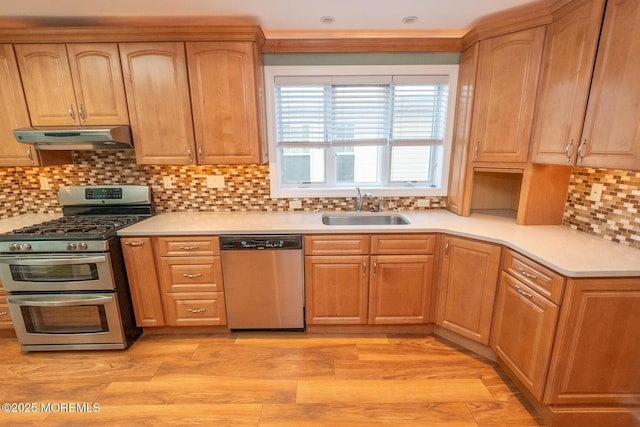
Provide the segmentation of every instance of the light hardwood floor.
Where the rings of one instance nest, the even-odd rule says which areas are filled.
[[[127,351],[21,353],[16,340],[0,339],[0,402],[35,403],[36,413],[0,413],[0,425],[87,426],[169,426],[190,425],[223,426],[349,426],[518,427],[543,426],[543,422],[524,401],[515,388],[495,364],[434,336],[356,335],[313,335],[298,333],[237,333],[223,336],[144,336]],[[69,412],[62,407],[64,403],[80,404],[75,407],[83,410],[82,404],[99,404],[99,412]],[[42,403],[51,404],[49,412],[42,412]]]

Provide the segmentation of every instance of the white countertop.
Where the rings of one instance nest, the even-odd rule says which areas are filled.
[[[184,212],[162,213],[121,230],[117,233],[122,236],[228,234],[268,234],[272,233],[293,234],[346,233],[388,233],[409,232],[444,233],[502,244],[517,251],[566,276],[573,277],[640,277],[640,250],[607,241],[599,237],[576,231],[563,226],[521,226],[516,224],[514,219],[476,214],[469,217],[462,217],[444,210],[417,211],[399,212],[411,222],[407,225],[365,226],[328,226],[321,223],[322,213],[337,213],[331,212]]]
[[[30,213],[4,219],[0,219],[0,233],[6,233],[14,230],[32,225],[62,217],[62,213]]]

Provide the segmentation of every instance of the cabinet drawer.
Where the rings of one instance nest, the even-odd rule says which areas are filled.
[[[160,256],[201,256],[220,255],[218,236],[190,237],[161,237],[157,238],[158,252]]]
[[[433,254],[435,251],[435,235],[423,234],[390,234],[388,235],[373,235],[371,238],[371,254]]]
[[[163,292],[218,292],[223,291],[223,282],[222,278],[220,257],[192,257],[188,258],[172,257],[167,257],[161,258],[161,274],[162,288]]]
[[[304,238],[305,255],[351,255],[368,254],[370,240],[369,236],[365,235],[309,235]]]
[[[171,326],[195,326],[226,325],[227,321],[224,298],[224,293],[220,292],[210,293],[168,293],[164,295],[165,309],[167,320],[167,324]]]
[[[563,293],[565,278],[561,275],[511,250],[505,250],[503,261],[503,269],[553,302],[559,304]]]

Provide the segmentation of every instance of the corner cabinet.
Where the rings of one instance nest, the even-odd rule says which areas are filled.
[[[399,325],[426,324],[433,321],[432,308],[435,235],[317,235],[305,236],[306,325]]]
[[[436,313],[436,324],[457,334],[485,345],[489,344],[490,333],[501,255],[501,246],[474,240],[449,236],[445,236],[442,240],[442,252]]]
[[[33,126],[111,125],[121,125],[129,123],[117,43],[79,43],[75,44],[16,44],[15,48],[22,78],[22,82],[30,113]]]
[[[470,139],[473,148],[472,160],[478,162],[518,162],[523,163],[527,161],[535,101],[545,33],[545,27],[538,27],[487,39],[480,42],[477,78]]]
[[[227,164],[258,163],[266,161],[266,140],[263,135],[261,84],[261,64],[255,42],[161,42],[157,43],[120,43],[120,50],[137,162],[141,164]]]

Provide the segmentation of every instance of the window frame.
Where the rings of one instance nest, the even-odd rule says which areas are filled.
[[[268,145],[270,154],[269,159],[271,198],[353,197],[355,193],[355,186],[323,187],[315,187],[311,184],[301,184],[297,187],[280,188],[280,182],[278,162],[279,155],[276,134],[275,83],[276,77],[299,76],[309,77],[336,76],[360,76],[391,75],[395,76],[436,75],[445,75],[449,76],[447,122],[443,144],[439,146],[442,151],[441,155],[442,161],[434,172],[439,178],[439,185],[435,187],[410,187],[406,186],[396,187],[388,185],[362,186],[367,191],[377,196],[447,196],[451,151],[455,114],[455,103],[457,95],[458,65],[454,64],[426,65],[331,65],[295,66],[268,65],[264,67],[265,85],[265,93]]]

